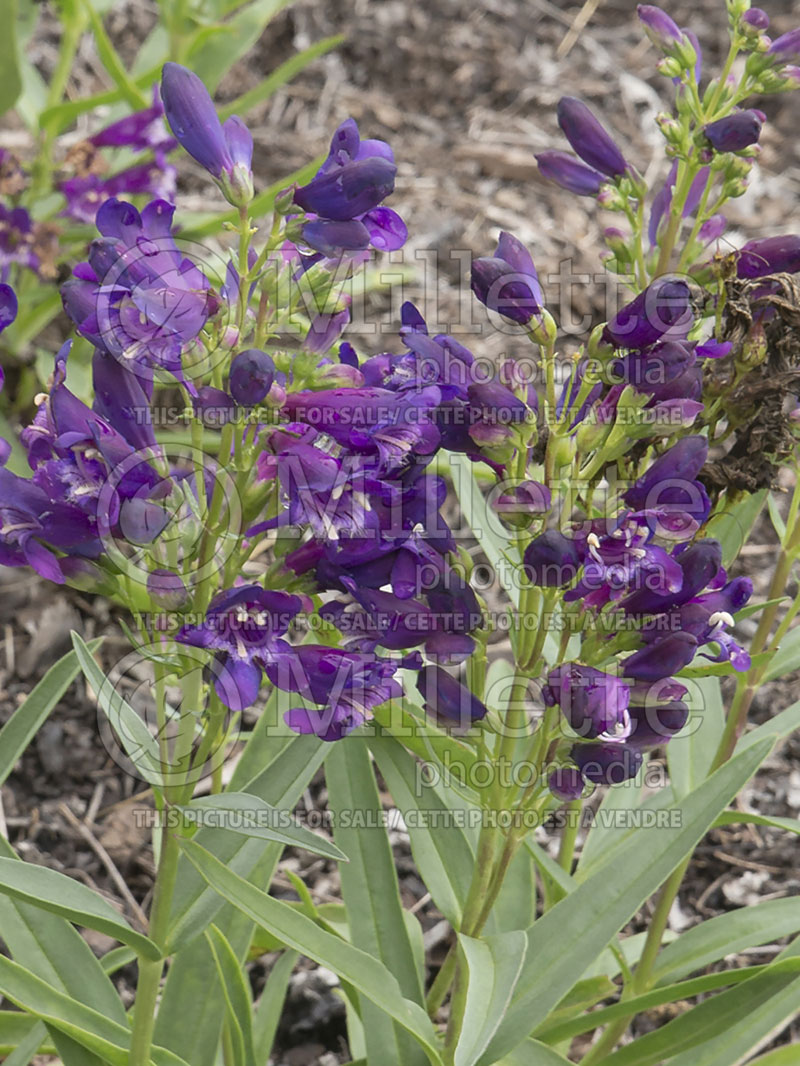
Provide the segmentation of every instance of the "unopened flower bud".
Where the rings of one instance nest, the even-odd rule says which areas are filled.
[[[314,388],[360,387],[364,381],[363,375],[357,368],[346,364],[332,363],[317,368],[314,372]]]
[[[274,380],[275,368],[271,357],[264,351],[257,349],[248,349],[236,355],[231,363],[229,374],[229,386],[231,394],[236,402],[242,406],[253,406],[262,402],[268,393]]]
[[[665,77],[674,78],[679,78],[683,70],[683,66],[678,60],[673,57],[663,57],[656,65],[656,70]]]

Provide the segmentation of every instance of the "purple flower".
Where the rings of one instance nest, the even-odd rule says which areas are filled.
[[[625,502],[634,509],[667,510],[678,508],[686,512],[697,522],[704,521],[710,507],[707,495],[701,483],[695,480],[702,469],[708,454],[708,442],[703,436],[695,435],[682,438],[656,459],[648,469],[623,495]]]
[[[202,623],[184,626],[175,637],[178,642],[215,652],[214,684],[218,697],[230,709],[240,711],[252,705],[257,698],[261,680],[261,670],[289,646],[281,639],[303,606],[302,598],[284,592],[264,590],[260,585],[251,584],[225,590],[217,594],[211,602]]]
[[[579,162],[567,153],[555,150],[541,152],[535,156],[540,171],[545,178],[555,182],[565,189],[578,195],[595,196],[607,178],[597,171]]]
[[[643,758],[642,753],[636,748],[628,744],[608,742],[577,744],[571,749],[571,756],[585,779],[590,782],[600,784],[618,784],[635,777],[642,764]]]
[[[546,703],[559,705],[568,723],[579,736],[590,739],[600,738],[614,740],[624,740],[630,732],[630,721],[627,709],[630,697],[630,688],[620,678],[588,666],[575,663],[566,663],[550,671],[543,694]]]
[[[686,282],[678,278],[663,277],[654,281],[616,314],[603,330],[603,340],[615,346],[636,349],[645,348],[668,334],[672,337],[686,337],[693,324],[690,289]]]
[[[523,564],[525,573],[532,584],[540,587],[563,588],[574,580],[582,561],[576,540],[556,530],[547,530],[534,538],[525,550]]]
[[[232,397],[227,393],[212,386],[201,386],[197,391],[197,395],[192,397],[192,404],[195,416],[201,420],[206,427],[213,429],[220,429],[234,419],[236,407]]]
[[[356,121],[348,118],[334,133],[328,157],[312,180],[306,185],[295,189],[294,201],[300,208],[328,220],[338,221],[361,220],[368,228],[372,220],[371,213],[393,192],[396,170],[392,150],[385,142],[377,140],[361,140]],[[381,228],[392,227],[394,220],[382,213],[373,221]]]
[[[140,212],[131,204],[113,199],[106,201],[97,214],[96,224],[103,237],[91,244],[88,262],[77,265],[74,278],[61,287],[64,308],[79,332],[100,349],[121,360],[142,378],[152,378],[155,369],[164,369],[182,378],[181,357],[184,347],[196,339],[209,317],[219,309],[218,298],[211,293],[208,278],[190,261],[181,255],[170,229],[175,207],[161,200],[152,201]]]
[[[487,707],[472,693],[454,677],[439,666],[429,665],[420,670],[417,681],[417,688],[423,698],[426,711],[432,716],[448,724],[455,723],[463,728],[467,728],[474,722],[482,719],[488,712]]]
[[[229,202],[238,206],[245,206],[253,197],[252,156],[253,152],[252,135],[238,116],[231,116],[224,123],[220,123],[215,107],[205,86],[197,75],[176,63],[168,62],[163,66],[161,92],[167,120],[172,131],[183,148],[216,179]]]
[[[800,271],[800,236],[790,234],[781,236],[751,240],[744,244],[737,254],[737,274],[739,278],[758,278],[777,273],[795,273]]]
[[[171,202],[175,200],[177,169],[168,162],[150,162],[138,163],[108,177],[91,174],[69,178],[60,183],[59,188],[67,202],[62,214],[90,224],[95,222],[99,208],[110,198],[138,195],[147,195],[153,198]]]
[[[266,664],[266,673],[272,683],[283,691],[301,694],[306,701],[317,705],[316,709],[298,708],[287,711],[283,718],[291,729],[302,734],[314,734],[324,741],[334,741],[342,738],[370,718],[375,707],[402,694],[402,686],[392,677],[400,663],[373,655],[316,645],[303,645],[296,648],[285,647]]]
[[[582,160],[591,167],[612,179],[622,177],[628,169],[627,164],[618,147],[614,141],[585,104],[576,98],[562,97],[558,105],[557,112],[559,125],[573,149]]]
[[[474,260],[472,264],[471,283],[472,290],[478,300],[490,309],[522,325],[526,325],[541,311],[544,300],[536,271],[530,254],[519,240],[507,232],[502,232],[494,256]]]
[[[21,207],[7,208],[4,204],[0,204],[0,276],[4,277],[8,276],[8,268],[14,263],[34,271],[39,269],[39,258],[34,250],[35,238],[35,227],[28,211]]]
[[[657,589],[641,588],[635,591],[623,602],[623,606],[628,614],[635,615],[664,612],[688,602],[716,579],[721,567],[721,548],[718,542],[712,538],[703,538],[682,549],[676,550],[675,561],[680,569],[681,574],[677,588],[662,592]]]
[[[753,109],[737,111],[703,127],[703,133],[717,152],[738,152],[758,142],[765,118],[764,113]]]
[[[6,284],[0,284],[0,334],[16,319],[18,309],[18,303],[16,295],[10,285]]]
[[[153,102],[151,106],[126,116],[110,124],[88,138],[89,143],[97,147],[127,147],[133,150],[143,151],[149,148],[167,151],[177,143],[169,136],[163,120],[164,110],[157,84],[153,88]]]
[[[257,349],[248,349],[237,354],[232,360],[229,373],[229,388],[234,401],[243,406],[253,406],[262,402],[271,389],[275,376],[275,366],[270,356],[264,351]]]

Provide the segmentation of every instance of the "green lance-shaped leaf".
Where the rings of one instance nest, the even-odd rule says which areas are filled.
[[[459,934],[459,945],[467,964],[467,995],[462,1028],[455,1051],[454,1066],[474,1066],[486,1048],[504,1016],[520,974],[527,949],[527,935],[521,930],[478,939]]]
[[[121,915],[104,899],[88,887],[55,870],[9,858],[0,858],[0,892],[12,898],[58,915],[73,923],[100,931],[128,945],[145,958],[156,960],[162,957],[158,946],[147,937],[133,930]]]
[[[775,741],[771,736],[723,766],[680,804],[681,823],[678,827],[638,829],[614,851],[614,874],[624,871],[624,876],[610,876],[605,863],[530,928],[528,951],[518,985],[508,1011],[479,1066],[489,1066],[521,1042],[544,1018],[581,976],[587,966],[696,845],[724,807],[753,774]]]
[[[234,1057],[233,1066],[255,1066],[256,1060],[253,1036],[253,1018],[249,986],[235,953],[222,932],[212,924],[205,934],[214,958],[223,992],[228,1014],[228,1030],[230,1034]]]
[[[287,945],[333,971],[350,984],[364,997],[378,1006],[414,1036],[425,1050],[431,1063],[440,1066],[441,1060],[437,1047],[435,1031],[423,1008],[405,998],[394,975],[378,960],[318,926],[311,918],[262,891],[232,872],[202,847],[190,840],[183,840],[182,846],[188,858],[221,896],[269,931]]]

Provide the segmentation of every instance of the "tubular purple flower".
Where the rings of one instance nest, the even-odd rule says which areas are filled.
[[[750,109],[737,111],[703,127],[703,133],[717,152],[738,152],[758,142],[765,117],[762,112]]]
[[[420,670],[417,681],[417,688],[423,698],[426,711],[435,718],[467,728],[474,722],[483,719],[488,712],[487,707],[472,693],[454,677],[441,667],[436,665],[429,665]]]
[[[558,121],[561,128],[574,151],[585,163],[611,178],[622,177],[629,168],[617,145],[586,105],[578,99],[570,97],[562,97],[557,108]]]
[[[795,273],[800,271],[800,236],[791,234],[774,237],[757,239],[747,242],[737,253],[737,277],[750,279],[762,277],[777,273]]]
[[[529,252],[517,238],[506,232],[502,232],[493,257],[478,258],[472,262],[471,288],[478,300],[488,308],[522,325],[527,325],[533,317],[541,311],[544,301],[536,270]]]
[[[544,702],[558,704],[571,727],[579,736],[588,739],[624,740],[630,732],[630,721],[627,710],[630,697],[630,687],[617,676],[575,662],[563,664],[550,671],[543,693]]]
[[[239,116],[231,116],[222,124],[206,87],[197,75],[179,64],[169,62],[164,65],[162,74],[161,93],[167,120],[172,131],[183,148],[215,178],[229,202],[237,206],[245,206],[253,197],[252,159],[253,149],[252,136]]]
[[[368,219],[363,217],[378,207],[384,199],[393,192],[397,168],[389,145],[379,140],[361,140],[356,122],[351,118],[340,126],[333,136],[328,157],[312,180],[294,191],[294,202],[303,210],[333,221],[361,219],[368,225]]]
[[[596,196],[606,179],[604,175],[580,162],[567,153],[556,150],[541,152],[535,156],[541,174],[547,179],[555,182],[565,189],[578,195]]]
[[[606,326],[603,332],[603,340],[617,347],[640,349],[649,346],[668,334],[672,337],[687,337],[693,323],[691,307],[691,290],[683,279],[666,276],[655,280],[629,303],[622,308]]]

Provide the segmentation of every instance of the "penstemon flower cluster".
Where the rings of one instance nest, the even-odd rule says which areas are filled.
[[[72,212],[98,231],[60,294],[76,334],[92,346],[92,402],[70,390],[70,339],[56,354],[51,378],[20,438],[30,474],[0,468],[0,562],[109,599],[126,610],[131,651],[153,672],[154,726],[138,717],[77,635],[70,663],[84,670],[128,767],[154,791],[158,869],[148,930],[137,930],[57,881],[0,858],[0,893],[68,921],[112,932],[139,965],[133,1017],[107,1018],[74,987],[52,993],[24,955],[0,967],[0,991],[45,1026],[63,1062],[266,1064],[283,991],[268,985],[254,1014],[244,968],[254,939],[306,955],[338,974],[347,1006],[352,1059],[380,1066],[585,1062],[743,1063],[795,1012],[798,976],[792,944],[770,965],[682,979],[749,941],[718,935],[718,952],[666,943],[668,915],[694,848],[765,759],[781,729],[746,735],[747,713],[757,687],[769,678],[800,603],[782,600],[799,548],[800,488],[777,527],[782,546],[767,603],[752,604],[753,582],[733,568],[782,466],[798,470],[798,378],[791,340],[799,309],[800,235],[761,236],[730,252],[724,205],[745,193],[766,118],[753,99],[800,88],[800,29],[770,40],[768,15],[742,0],[728,0],[731,48],[719,75],[705,71],[699,39],[656,6],[639,6],[638,17],[675,92],[675,110],[657,115],[666,161],[655,190],[582,100],[563,97],[557,120],[573,154],[556,147],[537,156],[542,176],[616,214],[603,262],[628,290],[619,309],[573,352],[562,343],[530,250],[509,232],[470,268],[476,311],[534,355],[487,367],[458,337],[433,331],[418,306],[405,302],[390,350],[367,355],[347,339],[354,279],[375,254],[402,250],[409,232],[390,202],[397,172],[393,148],[343,121],[316,173],[280,192],[266,225],[254,211],[253,136],[237,115],[221,121],[203,81],[187,67],[168,61],[153,103],[92,137],[92,151],[127,146],[155,156],[106,181],[89,161],[67,190]],[[380,810],[373,760],[406,819],[419,872],[453,931],[450,950],[426,995],[384,831],[358,825],[354,813]],[[223,261],[182,238],[168,153],[175,142],[210,175],[237,217]],[[276,900],[265,891],[283,845],[305,846],[341,862],[345,920],[333,920],[298,882],[299,905]],[[575,868],[580,808],[597,787],[626,786],[627,812],[660,817],[590,839]],[[324,759],[335,843],[286,817]],[[713,991],[719,993],[623,1050],[614,1050],[639,1012]],[[473,576],[477,557],[488,558],[502,587],[503,611],[491,611]],[[736,689],[723,722],[702,716],[723,675]],[[566,816],[557,862],[540,847],[534,829]],[[619,935],[647,898],[660,892],[645,936]],[[671,783],[652,795],[639,788],[666,749]],[[13,288],[0,285],[0,328],[19,312]],[[509,633],[512,663],[494,655],[493,633]],[[759,617],[749,648],[735,626],[748,613]],[[208,1046],[188,1047],[186,1017]],[[215,993],[194,1000],[198,978]],[[124,197],[152,195],[140,209]],[[742,1026],[748,1002],[761,1009]]]

